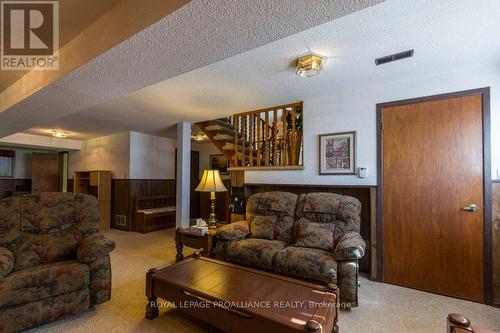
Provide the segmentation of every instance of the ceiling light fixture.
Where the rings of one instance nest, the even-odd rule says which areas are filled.
[[[202,142],[208,140],[208,137],[204,134],[199,133],[191,136],[192,140],[196,141],[197,142]]]
[[[297,59],[296,74],[302,77],[314,77],[319,75],[322,69],[322,57],[318,55],[312,54],[307,55]]]
[[[52,133],[53,137],[60,138],[66,138],[70,133],[66,131],[60,130],[52,130]]]

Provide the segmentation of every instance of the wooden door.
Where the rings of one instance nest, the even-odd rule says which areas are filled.
[[[60,192],[60,179],[59,156],[57,153],[53,154],[45,153],[32,153],[32,193],[45,192]]]
[[[483,115],[482,94],[439,99],[402,105],[382,107],[380,113],[382,123],[381,140],[382,151],[383,277],[384,282],[479,302],[484,302],[484,270],[483,157]],[[478,206],[478,211],[470,212],[462,209],[472,203]]]

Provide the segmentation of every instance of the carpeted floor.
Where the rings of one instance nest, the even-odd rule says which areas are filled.
[[[131,233],[114,230],[103,232],[110,238],[117,242],[117,248],[112,254],[112,271],[113,275],[112,300],[76,316],[32,330],[32,332],[96,332],[178,332],[182,333],[199,332],[216,332],[216,331],[173,310],[161,310],[159,317],[151,321],[144,319],[144,313],[146,301],[144,294],[146,271],[152,267],[158,267],[174,262],[175,258],[174,229],[145,234]],[[500,330],[500,309],[483,305],[371,281],[361,277],[360,306],[350,311],[341,311],[339,325],[342,333],[413,332],[445,332],[445,318],[448,313],[455,312],[466,314],[477,325],[486,328]],[[191,253],[190,249],[185,249],[185,254]]]

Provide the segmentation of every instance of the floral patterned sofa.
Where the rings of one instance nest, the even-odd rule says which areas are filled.
[[[109,253],[114,249],[115,243],[98,234],[99,221],[98,204],[95,198],[88,195],[64,193],[42,193],[24,196],[8,198],[0,201],[0,333],[16,332],[69,316],[111,299],[111,270]]]
[[[265,192],[252,195],[247,202],[246,220],[230,224],[220,229],[217,234],[216,255],[218,259],[240,264],[257,267],[284,274],[325,283],[335,283],[339,286],[341,306],[349,308],[357,306],[358,270],[358,260],[364,256],[365,243],[359,234],[361,204],[356,198],[330,193],[311,193],[298,195],[286,192]]]

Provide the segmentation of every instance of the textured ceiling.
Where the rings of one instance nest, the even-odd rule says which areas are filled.
[[[68,42],[92,23],[101,16],[108,11],[121,0],[65,0],[59,1],[60,23],[60,41],[59,48],[63,47]],[[2,71],[0,77],[0,92],[4,90],[18,79],[29,71]]]
[[[308,97],[351,90],[362,92],[364,88],[465,67],[500,63],[500,19],[500,1],[492,0],[470,1],[461,0],[389,1],[321,25],[241,54],[158,83],[125,96],[111,100],[31,130],[32,133],[39,133],[43,128],[60,127],[80,133],[81,137],[89,137],[123,131],[132,130],[163,135],[175,134],[169,127],[181,120],[198,121],[220,117],[239,112],[299,101]],[[318,78],[304,79],[295,75],[292,60],[310,50],[328,57],[323,73]],[[380,66],[374,66],[374,58],[413,48],[415,49],[415,57]],[[123,74],[117,73],[117,77],[110,77],[106,85],[112,95],[123,87],[121,82],[126,82]],[[215,59],[216,50],[205,48],[206,58]],[[184,64],[166,63],[161,66],[179,66],[182,72],[187,68]],[[73,88],[82,91],[91,90],[89,86],[82,85]],[[244,49],[243,45],[230,46],[233,52]],[[183,54],[188,58],[201,56],[197,54]],[[261,36],[257,29],[254,34]]]
[[[145,112],[143,106],[131,104],[118,98],[145,87],[258,47],[380,2],[382,0],[330,0],[326,1],[288,0],[279,1],[267,0],[230,0],[208,1],[195,0],[105,53],[10,108],[0,114],[0,137],[39,125],[52,127],[59,118],[79,111],[90,112],[84,119],[83,136],[96,135],[104,122],[111,122],[115,129],[124,129],[135,123],[141,123],[140,128],[145,130],[153,124],[156,129],[168,127],[171,123],[168,113],[164,114],[162,120]],[[131,114],[116,114],[114,105],[110,110],[105,105],[97,111],[95,107],[113,99],[119,102],[118,108],[140,109],[133,118],[128,118]],[[67,121],[80,126],[79,115]]]

